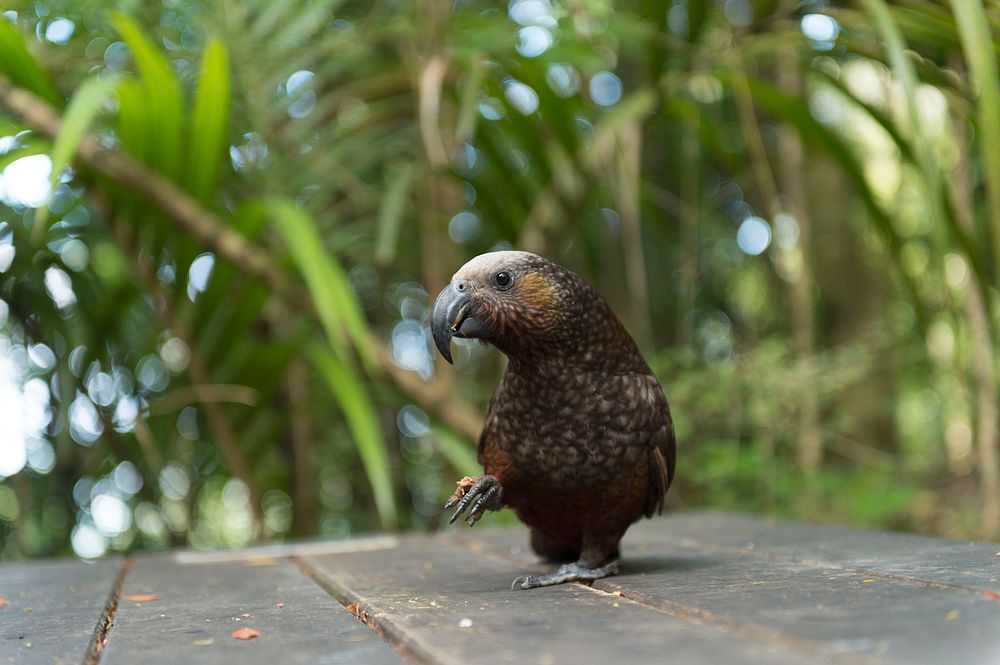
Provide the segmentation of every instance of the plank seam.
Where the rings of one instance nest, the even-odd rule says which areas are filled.
[[[818,642],[794,638],[784,633],[722,616],[710,611],[649,595],[643,592],[624,587],[608,580],[597,580],[591,588],[594,592],[606,594],[614,598],[623,598],[657,611],[679,618],[717,628],[723,628],[734,634],[763,643],[770,646],[779,645],[805,654],[818,656],[836,662],[842,661],[854,665],[885,665],[886,660],[855,652],[836,652]]]
[[[620,585],[610,579],[602,579],[590,584],[577,582],[571,583],[607,597],[612,602],[626,600],[667,615],[722,630],[771,646],[779,645],[806,655],[817,656],[833,662],[841,662],[852,665],[885,665],[887,660],[855,652],[842,652],[834,651],[818,642],[797,639],[782,632],[718,615],[709,611],[656,597]],[[461,546],[482,556],[507,563],[525,564],[524,560],[516,556],[507,555],[495,550],[477,548],[472,544],[477,542],[456,539]],[[521,593],[534,592],[530,590]]]
[[[98,665],[100,661],[113,624],[125,579],[133,566],[132,559],[126,559],[117,574],[106,602],[95,628],[82,661],[82,665]]]
[[[441,661],[416,645],[407,642],[402,631],[384,617],[368,612],[359,596],[346,587],[342,588],[318,573],[316,569],[303,559],[297,556],[293,556],[288,559],[340,604],[350,614],[360,621],[381,639],[392,647],[405,659],[418,665],[435,665]]]

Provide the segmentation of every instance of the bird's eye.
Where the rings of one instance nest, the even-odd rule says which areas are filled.
[[[497,288],[501,290],[505,290],[511,287],[513,283],[513,277],[508,271],[499,271],[494,277],[494,282]]]

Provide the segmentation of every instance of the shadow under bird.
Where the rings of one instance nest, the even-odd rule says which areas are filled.
[[[618,572],[619,542],[633,521],[660,512],[675,469],[675,435],[668,404],[660,384],[641,355],[634,340],[596,291],[575,273],[540,256],[516,250],[482,254],[465,264],[436,298],[432,314],[432,332],[436,346],[446,361],[451,362],[451,338],[477,338],[498,348],[509,358],[507,368],[491,399],[477,452],[485,474],[463,480],[445,508],[456,507],[451,523],[464,514],[471,526],[487,511],[510,507],[531,529],[531,546],[541,557],[565,564],[549,575],[517,577],[511,587],[524,589],[576,581],[592,581]]]

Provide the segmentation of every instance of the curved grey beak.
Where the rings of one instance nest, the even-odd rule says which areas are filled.
[[[453,363],[450,347],[452,337],[467,338],[475,338],[483,336],[488,330],[482,320],[473,313],[473,303],[466,294],[465,285],[459,282],[454,282],[445,287],[436,298],[431,315],[431,330],[436,347],[447,362]]]

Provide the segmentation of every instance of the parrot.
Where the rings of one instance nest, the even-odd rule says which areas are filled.
[[[430,317],[432,339],[443,358],[452,364],[451,339],[477,339],[500,350],[507,358],[507,367],[492,396],[478,444],[478,460],[485,474],[463,479],[444,509],[456,508],[449,522],[454,523],[462,515],[471,527],[487,512],[510,508],[529,529],[532,549],[546,561],[563,564],[550,574],[517,576],[512,585],[514,591],[574,582],[588,583],[619,573],[620,541],[632,523],[660,512],[675,472],[676,440],[670,409],[661,384],[642,356],[637,345],[605,300],[578,274],[537,254],[521,251],[495,251],[479,255],[461,267],[435,299]]]

